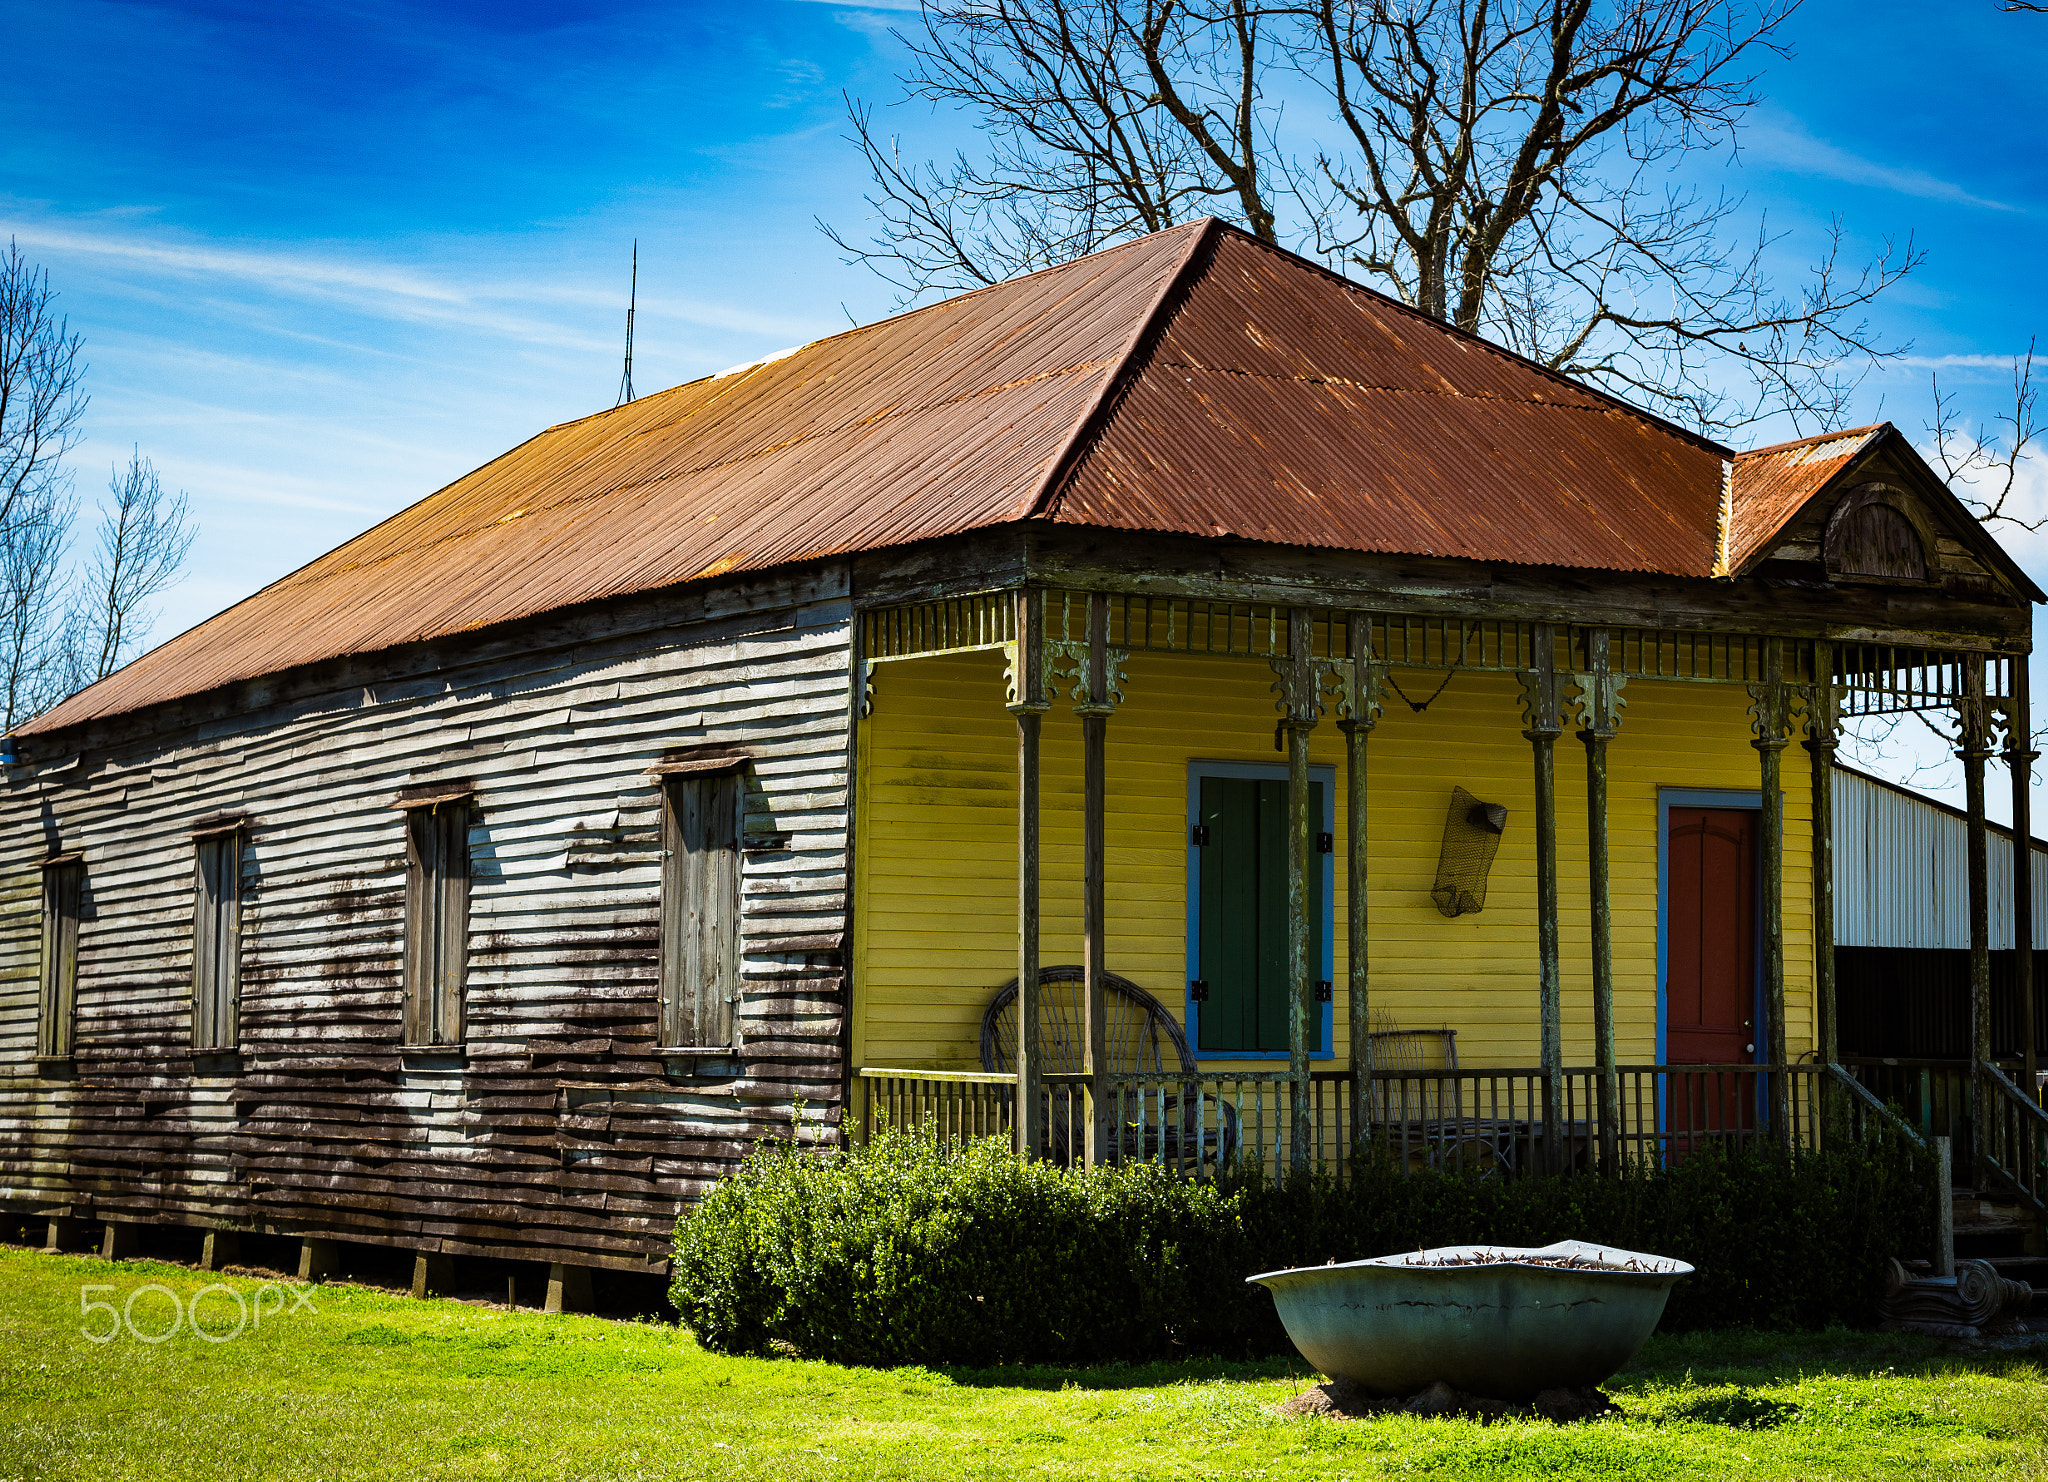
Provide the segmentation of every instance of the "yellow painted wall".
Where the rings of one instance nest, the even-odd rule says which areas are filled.
[[[881,664],[872,716],[862,723],[856,902],[855,1064],[975,1068],[980,1015],[994,989],[1015,974],[1015,725],[1004,708],[1001,660],[985,652]],[[1459,672],[1422,715],[1394,697],[1371,741],[1371,1003],[1406,1028],[1455,1027],[1463,1066],[1534,1066],[1538,1058],[1532,761],[1511,676]],[[1263,661],[1138,653],[1128,662],[1128,701],[1109,722],[1108,963],[1181,1016],[1185,998],[1187,772],[1191,760],[1274,763],[1272,673]],[[1758,766],[1740,686],[1629,681],[1622,731],[1610,749],[1610,824],[1618,1056],[1624,1065],[1655,1060],[1658,787],[1757,789]],[[1043,752],[1043,963],[1080,961],[1081,725],[1063,703],[1046,716]],[[1566,1064],[1592,1060],[1583,747],[1568,735],[1556,744]],[[1812,1046],[1809,808],[1805,752],[1785,750],[1785,939],[1788,1047],[1795,1057]],[[1453,919],[1440,916],[1429,896],[1452,785],[1510,810],[1483,913]],[[1345,1052],[1345,873],[1339,860],[1335,914],[1337,1050]],[[1342,735],[1329,719],[1312,734],[1312,762],[1339,766],[1338,839],[1343,840]],[[1403,690],[1423,700],[1443,676],[1396,671]]]

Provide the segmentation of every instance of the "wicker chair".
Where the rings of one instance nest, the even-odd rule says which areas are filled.
[[[1220,1170],[1235,1159],[1240,1135],[1236,1111],[1218,1096],[1162,1090],[1146,1096],[1141,1107],[1122,1109],[1120,1135],[1099,1140],[1111,1158],[1158,1158],[1178,1166],[1213,1161]],[[1104,973],[1106,1071],[1113,1075],[1159,1077],[1197,1076],[1196,1061],[1183,1029],[1152,995],[1118,974]],[[1069,964],[1040,968],[1039,1043],[1046,1073],[1080,1073],[1084,1035],[1083,968]],[[1015,1069],[1017,978],[1012,978],[994,994],[983,1016],[979,1055],[984,1071],[1007,1074]],[[1075,1151],[1066,1097],[1054,1095],[1047,1123],[1048,1153],[1063,1163]],[[1216,1126],[1204,1127],[1210,1110]],[[1104,1105],[1105,1118],[1118,1109]]]

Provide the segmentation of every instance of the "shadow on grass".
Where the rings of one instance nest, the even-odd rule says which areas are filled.
[[[1298,1355],[1251,1360],[1206,1358],[1079,1366],[1041,1365],[996,1366],[981,1368],[935,1366],[932,1371],[961,1387],[1058,1391],[1064,1389],[1121,1390],[1224,1381],[1246,1382],[1294,1380],[1306,1385],[1316,1372]]]
[[[1702,1397],[1687,1418],[1745,1429],[1770,1429],[1793,1418],[1794,1408],[1752,1393],[1751,1389],[1827,1376],[1863,1378],[1887,1371],[1903,1375],[1933,1371],[2003,1375],[2019,1367],[2039,1367],[2048,1356],[2048,1348],[2025,1351],[1960,1349],[1948,1340],[1921,1335],[1836,1329],[1801,1333],[1726,1331],[1655,1337],[1633,1362],[1602,1387],[1619,1397],[1638,1386],[1684,1383],[1718,1386],[1727,1392]],[[930,1372],[963,1387],[1038,1390],[1116,1390],[1214,1382],[1290,1381],[1305,1386],[1318,1376],[1305,1360],[1293,1354],[1253,1360],[1195,1359],[1095,1365],[1034,1365],[930,1368]]]

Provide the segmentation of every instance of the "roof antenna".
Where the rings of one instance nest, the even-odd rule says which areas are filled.
[[[637,239],[634,239],[632,253],[632,272],[627,320],[623,374],[615,407],[628,403],[635,399],[632,376],[634,323],[637,300]]]

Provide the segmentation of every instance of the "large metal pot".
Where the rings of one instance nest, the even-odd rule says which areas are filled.
[[[1567,1241],[1539,1249],[1474,1246],[1447,1247],[1348,1263],[1268,1272],[1247,1279],[1271,1290],[1282,1322],[1302,1355],[1322,1373],[1351,1380],[1381,1395],[1410,1395],[1438,1381],[1472,1394],[1524,1402],[1546,1389],[1595,1387],[1629,1361],[1654,1331],[1675,1282],[1694,1268],[1678,1260]],[[1567,1267],[1530,1264],[1527,1258],[1579,1257],[1593,1264]],[[1484,1256],[1487,1263],[1447,1264],[1443,1261]]]

